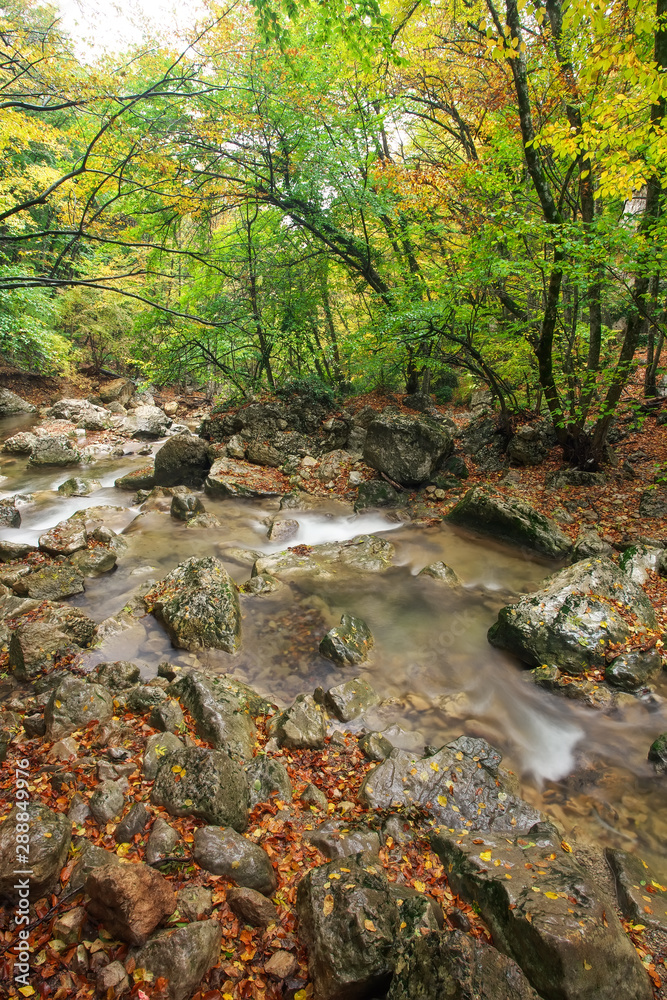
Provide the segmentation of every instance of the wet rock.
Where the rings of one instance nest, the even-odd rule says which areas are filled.
[[[374,640],[369,628],[362,619],[343,613],[340,626],[331,629],[324,637],[320,643],[319,648],[321,655],[342,666],[355,665],[367,659],[370,650],[374,644]]]
[[[0,388],[0,417],[4,417],[22,413],[30,413],[35,412],[36,407],[29,403],[20,396],[5,388]]]
[[[472,1000],[540,1000],[516,963],[493,947],[459,932],[453,934],[436,932],[413,940],[400,950],[387,1000]]]
[[[168,700],[154,706],[151,711],[149,717],[149,725],[161,732],[171,732],[176,734],[184,724],[184,718],[182,710],[178,702],[174,699],[166,699]]]
[[[300,749],[309,748],[318,749],[323,747],[326,733],[326,725],[321,707],[316,703],[312,695],[304,693],[297,695],[292,705],[284,711],[272,719],[269,725],[269,733],[276,738],[279,746],[292,749]]]
[[[154,823],[146,845],[146,862],[152,864],[157,861],[171,855],[180,838],[178,832],[159,816]]]
[[[91,815],[87,800],[77,791],[72,798],[67,815],[69,820],[74,824],[78,826],[82,826],[87,818]]]
[[[442,461],[453,452],[453,443],[450,435],[443,427],[425,417],[412,417],[389,411],[385,411],[372,421],[368,428],[363,449],[364,462],[403,485],[416,485],[429,478]]]
[[[120,377],[100,386],[98,394],[104,404],[117,403],[124,407],[128,404],[134,394],[135,388],[133,383],[128,379]]]
[[[361,786],[358,797],[370,807],[383,809],[415,805],[421,806],[442,826],[460,829],[469,821],[473,828],[481,830],[508,831],[527,829],[541,818],[540,814],[517,795],[513,778],[499,766],[502,756],[483,740],[462,737],[428,757],[420,757],[407,751],[394,749],[388,758],[367,774]]]
[[[29,680],[52,668],[55,659],[60,655],[64,655],[71,647],[70,638],[63,632],[44,622],[29,622],[17,627],[12,634],[9,647],[9,665],[16,677],[22,680]]]
[[[193,887],[180,889],[177,893],[177,907],[179,914],[184,920],[191,921],[196,921],[204,917],[208,917],[213,910],[212,892],[204,887]]]
[[[268,574],[261,574],[250,578],[241,588],[242,593],[257,596],[273,593],[282,588],[283,584],[276,578]]]
[[[247,839],[233,829],[220,826],[205,826],[196,830],[194,836],[193,854],[196,862],[204,869],[216,875],[222,875],[238,885],[248,887],[268,896],[276,889],[277,881],[276,876],[267,853],[257,844]]]
[[[158,872],[142,862],[114,867],[106,866],[91,873],[85,883],[86,892],[90,898],[88,908],[90,915],[99,920],[113,936],[134,945],[141,945],[164,918],[169,916],[176,910],[176,896],[168,881]]]
[[[153,465],[148,465],[124,475],[115,480],[114,487],[124,490],[132,491],[143,490],[152,490],[155,485],[155,473]]]
[[[85,548],[87,540],[85,531],[82,525],[76,522],[63,521],[39,537],[39,548],[51,555],[61,555],[68,556],[80,549]]]
[[[624,551],[619,558],[618,565],[630,578],[633,582],[641,585],[649,579],[649,573],[663,573],[667,567],[667,553],[663,548],[641,544],[631,546]]]
[[[98,683],[108,688],[112,691],[118,691],[134,687],[140,680],[140,669],[136,664],[128,661],[116,661],[114,662],[104,662],[97,665],[93,675]]]
[[[147,741],[143,761],[143,777],[148,781],[154,780],[162,759],[177,751],[181,750],[184,746],[181,740],[174,734],[170,732],[152,734]]]
[[[37,439],[30,454],[29,465],[52,465],[62,467],[79,464],[82,455],[69,438],[63,435],[48,435]]]
[[[114,832],[114,838],[118,844],[131,842],[134,836],[143,832],[150,820],[151,814],[144,804],[136,801],[117,826]]]
[[[663,518],[667,516],[667,489],[663,486],[651,487],[641,494],[639,506],[639,513],[641,517],[654,518]]]
[[[296,519],[280,518],[274,518],[271,522],[268,533],[269,540],[274,541],[281,541],[289,539],[298,533],[299,527],[299,523]]]
[[[390,567],[395,553],[394,545],[378,536],[364,535],[343,543],[326,543],[283,552],[257,558],[251,575],[266,574],[277,576],[289,576],[307,572],[322,575],[332,575],[341,566],[366,572],[380,572]]]
[[[199,816],[209,823],[221,826],[230,826],[239,831],[246,829],[248,808],[248,789],[245,775],[240,765],[223,752],[194,748],[185,748],[173,752],[160,763],[151,794],[151,800],[154,804],[164,806],[171,815],[182,816]],[[163,734],[162,739],[166,739],[170,734]]]
[[[667,733],[662,733],[651,745],[648,752],[648,759],[654,766],[655,770],[659,773],[663,773],[667,772]]]
[[[206,493],[213,497],[232,498],[257,498],[278,496],[284,493],[284,479],[276,473],[273,477],[263,469],[259,469],[251,464],[231,458],[223,457],[214,461],[205,483]]]
[[[420,576],[427,576],[439,581],[453,589],[460,589],[462,585],[460,580],[454,571],[442,561],[439,561],[424,567],[418,574]]]
[[[367,480],[359,483],[354,508],[356,513],[364,510],[398,506],[400,502],[400,495],[397,490],[388,483],[378,480]]]
[[[105,722],[113,717],[113,700],[111,694],[101,685],[88,683],[80,678],[71,675],[64,678],[53,691],[45,708],[46,735],[49,740],[56,740],[86,726],[92,721]]]
[[[121,424],[119,431],[133,438],[148,439],[156,439],[164,436],[173,421],[161,409],[153,405],[141,405],[134,408]]]
[[[326,811],[328,806],[328,801],[326,795],[318,787],[309,782],[300,797],[300,801],[306,805],[322,811]]]
[[[379,703],[380,697],[367,681],[360,678],[356,678],[331,688],[324,694],[324,704],[328,711],[341,721],[346,722],[359,716],[368,708]]]
[[[392,744],[380,732],[371,732],[362,736],[359,740],[359,746],[366,759],[373,761],[384,761],[390,756],[394,748]]]
[[[122,787],[117,783],[111,780],[107,780],[100,783],[93,792],[89,803],[92,815],[100,826],[104,826],[111,821],[117,819],[122,813],[125,801]]]
[[[130,952],[130,957],[134,959],[136,968],[142,968],[153,973],[154,980],[162,976],[167,979],[167,994],[170,1000],[188,1000],[193,994],[208,970],[219,962],[222,929],[219,921],[213,919],[194,922],[176,929],[159,931],[139,950]]]
[[[68,884],[68,891],[72,891],[83,887],[91,873],[101,868],[109,866],[119,866],[123,864],[121,860],[115,853],[96,846],[86,839],[82,840],[77,859]]]
[[[611,545],[603,540],[595,530],[582,531],[575,541],[571,557],[571,561],[575,563],[584,559],[601,556],[607,557],[611,557],[614,551]]]
[[[567,487],[574,487],[578,488],[600,486],[605,485],[607,481],[606,476],[602,473],[587,472],[583,470],[569,468],[548,474],[545,480],[545,486],[547,490],[560,490]]]
[[[131,690],[127,696],[126,705],[127,710],[140,714],[147,712],[156,706],[161,704],[166,701],[168,697],[164,690],[154,685],[139,685]]]
[[[304,838],[316,847],[328,858],[332,860],[351,856],[366,851],[376,856],[380,849],[380,839],[377,833],[360,824],[351,824],[335,820],[326,820],[312,831],[305,834]]]
[[[14,585],[15,592],[40,600],[51,600],[55,601],[75,595],[84,591],[83,577],[74,566],[67,563],[56,563],[58,564],[43,567],[29,572],[21,576]]]
[[[209,529],[222,527],[220,520],[214,515],[210,513],[199,513],[190,518],[185,522],[188,529],[198,528]]]
[[[97,577],[111,571],[116,567],[117,559],[117,554],[109,548],[101,546],[81,549],[73,554],[69,560],[73,567],[85,578]]]
[[[196,493],[188,491],[187,493],[183,492],[175,493],[172,498],[170,509],[171,516],[178,520],[187,521],[199,514],[205,513],[205,508],[200,498]]]
[[[166,628],[175,647],[191,650],[214,648],[234,653],[240,644],[241,627],[239,601],[236,587],[221,562],[214,557],[197,558],[193,557],[172,570],[161,583],[146,595],[144,600],[155,616]]]
[[[493,536],[499,540],[540,552],[553,558],[564,558],[571,550],[571,541],[561,530],[556,523],[538,512],[528,504],[500,494],[495,494],[482,487],[472,487],[445,517],[451,523]]]
[[[517,603],[501,609],[497,622],[489,629],[488,637],[491,644],[509,650],[530,666],[554,665],[566,673],[577,675],[592,667],[604,667],[607,642],[623,642],[630,634],[630,628],[611,602],[620,602],[631,607],[641,626],[653,628],[655,624],[655,613],[645,593],[609,559],[601,558],[581,561],[549,577],[543,589],[520,599]]]
[[[442,829],[431,836],[431,844],[447,869],[451,889],[478,907],[498,947],[518,963],[533,986],[542,996],[562,1000],[620,996],[629,1000],[649,1000],[652,995],[649,979],[617,918],[613,906],[571,853],[566,852],[554,827],[540,823],[517,837],[498,837],[488,833],[474,839],[457,837]]]
[[[171,487],[183,485],[195,489],[201,488],[211,468],[211,460],[208,455],[209,444],[197,436],[189,434],[177,434],[167,440],[155,455],[155,485]]]
[[[23,559],[32,553],[38,551],[37,547],[28,543],[23,543],[4,540],[0,540],[0,562],[5,563]]]
[[[634,923],[646,925],[667,931],[667,869],[663,858],[628,853],[620,849],[606,848],[605,855],[614,875],[619,905],[624,917]]]
[[[278,914],[275,905],[257,890],[247,887],[230,888],[226,892],[226,901],[232,911],[238,918],[240,922],[253,926],[265,928],[278,921]]]
[[[256,732],[254,724],[249,714],[251,702],[253,708],[257,707],[255,692],[245,694],[251,690],[227,684],[224,678],[206,677],[199,673],[191,671],[181,677],[170,686],[169,693],[177,696],[182,705],[191,713],[195,721],[197,735],[234,756],[243,759],[252,757]]]
[[[662,657],[655,648],[647,651],[637,650],[619,656],[606,666],[605,673],[605,680],[614,687],[624,691],[635,692],[660,676],[663,668]]]
[[[15,527],[19,527],[21,523],[21,517],[20,512],[16,506],[14,498],[13,499],[0,500],[0,526]]]
[[[30,432],[20,432],[5,441],[2,448],[3,451],[12,454],[24,454],[29,455],[32,451],[34,445],[37,440],[37,436]]]
[[[16,735],[21,731],[21,721],[19,717],[16,713],[9,711],[0,711],[0,763],[6,759],[8,746]]]
[[[16,886],[17,878],[16,869],[30,869],[30,901],[32,905],[44,895],[58,886],[60,873],[68,854],[71,838],[71,825],[67,817],[35,802],[31,802],[25,806],[21,804],[15,806],[0,826],[0,897],[9,900],[15,907],[18,900]],[[28,849],[24,851],[19,848],[26,843],[18,838],[28,836]]]
[[[259,754],[245,765],[245,771],[249,788],[249,806],[251,810],[260,802],[269,802],[273,797],[283,801],[291,802],[293,793],[292,786],[286,768],[279,761],[271,759],[264,754]]]
[[[68,479],[58,486],[57,492],[66,497],[80,497],[89,495],[101,488],[101,484],[98,480],[86,478],[75,477]]]
[[[391,894],[388,882],[377,859],[371,854],[361,854],[345,860],[345,872],[340,872],[340,865],[334,862],[311,869],[302,879],[297,889],[297,910],[300,938],[307,951],[309,972],[317,996],[325,1000],[346,1000],[353,997],[369,997],[383,994],[389,984],[395,961],[395,947],[399,929],[399,909]]]

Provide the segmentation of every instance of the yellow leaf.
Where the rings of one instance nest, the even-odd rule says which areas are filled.
[[[430,766],[433,771],[438,772],[439,770],[439,766],[437,762],[432,762],[431,761]]]
[[[487,850],[480,853],[480,859],[487,862],[491,860],[492,855],[492,851],[491,850]]]
[[[422,881],[418,880],[416,880],[414,884],[414,888],[419,892],[422,893],[426,892],[426,886]]]
[[[116,852],[118,856],[123,857],[127,855],[131,849],[132,844],[128,843],[121,843],[118,847]]]
[[[548,898],[551,899],[557,899],[559,898],[558,894],[553,892],[548,891],[543,894]]]
[[[561,847],[565,852],[570,853],[572,852],[572,848],[570,844],[563,840],[562,842],[561,840]]]
[[[584,968],[588,971],[590,971],[592,969],[592,965],[590,964],[585,960],[584,961]]]
[[[374,932],[376,931],[376,928],[372,920],[368,919],[364,919],[364,924],[365,928],[369,931]]]
[[[174,765],[171,769],[173,773],[177,774],[181,772],[183,768],[179,765]]]
[[[323,915],[327,916],[333,911],[334,907],[334,900],[332,894],[327,894],[324,899],[323,906]]]
[[[296,992],[294,996],[294,1000],[307,1000],[307,997],[306,990],[300,990]]]
[[[25,986],[19,987],[19,992],[25,997],[29,997],[35,995],[35,991],[32,986],[29,985]]]
[[[446,807],[447,803],[447,798],[443,795],[439,795],[438,794],[437,799],[438,804],[442,806],[442,807]]]

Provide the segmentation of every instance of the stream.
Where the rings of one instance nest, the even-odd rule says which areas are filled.
[[[211,649],[197,654],[173,649],[164,629],[148,614],[83,657],[86,668],[107,660],[127,659],[137,662],[146,678],[154,675],[161,660],[234,674],[283,707],[299,692],[332,685],[353,676],[365,677],[381,695],[382,704],[347,726],[348,730],[385,729],[395,745],[422,751],[425,744],[439,746],[463,733],[483,737],[503,752],[506,764],[520,775],[523,796],[561,823],[569,834],[610,846],[663,854],[667,831],[667,779],[656,776],[645,758],[651,741],[667,729],[666,682],[658,684],[658,708],[639,701],[610,717],[533,686],[518,661],[489,645],[485,636],[499,609],[522,593],[536,589],[556,565],[527,557],[507,546],[440,524],[432,528],[396,522],[378,513],[353,515],[348,505],[325,500],[314,510],[284,512],[299,521],[299,533],[288,544],[310,545],[373,533],[388,537],[396,549],[395,567],[383,573],[361,573],[341,568],[334,578],[302,574],[271,595],[242,596],[243,642],[237,655]],[[114,488],[114,480],[151,460],[137,453],[144,442],[126,441],[122,458],[101,453],[93,463],[75,468],[28,468],[26,456],[0,453],[0,497],[22,494],[20,528],[0,528],[0,538],[37,543],[40,534],[84,507],[111,506],[104,523],[124,536],[127,546],[114,572],[86,580],[86,591],[71,601],[97,622],[118,614],[130,599],[190,556],[217,555],[238,584],[247,580],[256,554],[278,551],[286,546],[267,541],[267,521],[278,511],[279,501],[203,500],[207,511],[219,517],[221,528],[190,528],[164,511],[143,511],[132,505],[134,494]],[[367,663],[345,671],[319,656],[318,642],[344,611],[365,619],[376,643]],[[56,492],[58,485],[74,475],[97,479],[102,487],[87,497],[65,498]],[[463,582],[459,592],[431,578],[417,575],[423,567],[438,560],[446,562]],[[32,426],[33,416],[0,420],[0,441]],[[94,434],[88,441],[81,431],[80,444],[94,444]]]

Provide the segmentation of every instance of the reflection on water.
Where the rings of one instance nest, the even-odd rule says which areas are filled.
[[[299,693],[359,675],[370,681],[384,701],[356,725],[382,729],[399,726],[408,731],[398,741],[407,746],[438,745],[463,733],[483,736],[503,750],[507,763],[522,776],[524,795],[566,827],[613,845],[660,851],[667,829],[667,795],[645,759],[649,744],[667,725],[663,703],[649,707],[638,701],[609,717],[534,687],[515,660],[488,645],[486,634],[500,607],[521,593],[536,588],[553,567],[487,539],[478,539],[443,525],[424,527],[392,521],[378,513],[353,515],[347,505],[324,501],[315,511],[281,511],[280,516],[299,520],[299,532],[287,543],[309,545],[349,539],[363,533],[382,533],[396,548],[395,566],[382,574],[363,574],[341,566],[332,577],[300,575],[269,596],[242,596],[243,647],[235,656],[212,650],[196,654],[172,648],[164,630],[151,616],[123,617],[123,628],[86,657],[89,665],[108,659],[134,659],[150,677],[161,660],[233,672],[282,706]],[[41,532],[80,509],[99,506],[118,508],[105,514],[107,523],[122,534],[128,544],[114,573],[86,581],[86,591],[72,600],[98,622],[119,614],[129,601],[185,558],[210,554],[220,558],[238,584],[248,579],[256,553],[276,552],[285,546],[267,540],[268,525],[278,511],[278,501],[246,502],[205,499],[206,508],[222,522],[219,528],[190,528],[164,511],[141,512],[133,505],[133,494],[114,489],[113,480],[148,460],[135,454],[141,443],[131,442],[122,458],[103,455],[93,464],[76,469],[27,469],[26,457],[0,455],[1,495],[32,494],[32,499],[21,506],[22,527],[1,529],[0,537],[35,542]],[[370,660],[360,668],[343,670],[319,656],[318,643],[326,630],[338,623],[344,611],[366,619],[376,639]],[[63,498],[54,490],[73,474],[95,477],[103,487],[86,498]],[[435,560],[444,560],[460,577],[463,587],[454,591],[418,571]],[[27,418],[2,423],[3,438],[31,425]]]

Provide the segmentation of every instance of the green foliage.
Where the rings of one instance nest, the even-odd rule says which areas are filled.
[[[53,299],[42,289],[29,289],[23,288],[12,292],[0,291],[0,354],[19,367],[52,375],[68,374],[77,359],[78,353],[67,339],[58,333],[54,326],[55,312]],[[0,274],[12,273],[10,268],[0,267]]]
[[[285,401],[292,401],[296,398],[304,402],[313,404],[325,408],[332,408],[335,404],[335,393],[331,386],[326,384],[317,375],[308,375],[290,379],[280,385],[276,389],[276,395]]]

